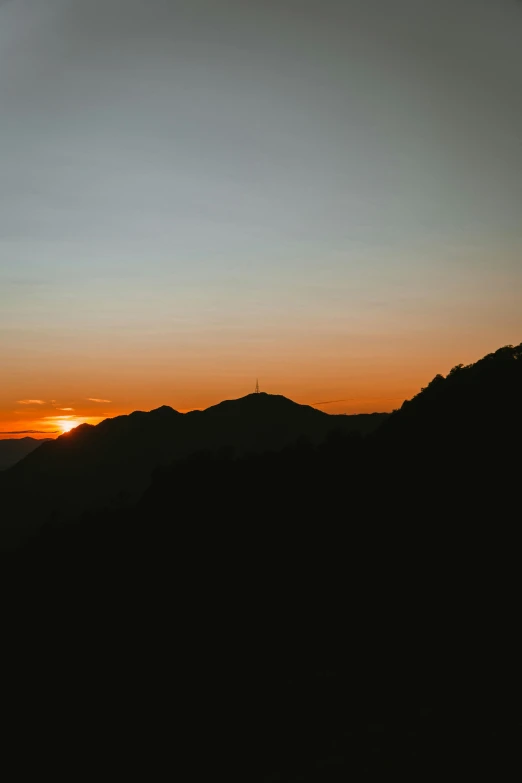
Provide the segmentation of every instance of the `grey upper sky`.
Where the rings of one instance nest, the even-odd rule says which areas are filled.
[[[9,0],[0,4],[0,360],[14,381],[10,396],[41,396],[28,382],[49,367],[81,356],[101,379],[112,350],[123,371],[130,361],[163,355],[185,377],[204,378],[194,370],[194,356],[213,373],[212,356],[223,372],[250,373],[282,378],[300,373],[319,399],[324,395],[312,379],[314,365],[328,378],[326,395],[347,392],[347,373],[337,382],[335,368],[367,355],[369,364],[393,359],[396,376],[426,353],[436,361],[473,359],[503,343],[521,340],[522,220],[522,4],[514,0],[186,0]]]

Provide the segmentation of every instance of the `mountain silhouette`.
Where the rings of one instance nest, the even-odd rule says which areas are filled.
[[[4,439],[0,440],[0,471],[11,467],[49,439],[37,439],[29,437],[24,437],[19,439]]]
[[[82,427],[33,453],[5,474],[20,497],[31,492],[36,516],[42,497],[34,489],[52,483],[56,497],[68,490],[96,494],[106,472],[109,488],[127,471],[137,480],[151,472],[135,503],[85,507],[75,525],[49,521],[13,555],[3,570],[6,614],[14,614],[13,627],[4,622],[9,669],[32,695],[48,688],[40,704],[62,703],[73,743],[79,724],[90,738],[93,718],[122,763],[135,768],[135,754],[128,751],[130,737],[142,751],[145,769],[171,762],[191,768],[199,781],[226,769],[227,780],[266,782],[370,780],[440,780],[459,758],[466,776],[507,779],[519,756],[520,708],[520,635],[519,500],[522,346],[507,346],[474,364],[438,377],[392,415],[358,420],[359,431],[337,424],[350,417],[330,417],[277,396],[250,396],[185,415],[166,407]]]
[[[333,430],[366,433],[374,431],[389,414],[330,415],[309,406],[298,404],[282,396],[258,393],[234,400],[224,401],[205,410],[182,414],[167,406],[147,412],[137,411],[127,415],[105,420],[96,426],[84,424],[42,446],[3,474],[0,486],[4,494],[4,527],[21,530],[28,520],[31,526],[39,526],[49,514],[74,516],[87,509],[112,505],[127,505],[136,501],[149,484],[152,472],[155,468],[199,451],[227,449],[238,455],[279,449],[301,438],[318,444]]]
[[[256,504],[249,512],[250,524],[261,529],[291,517],[324,519],[322,533],[343,514],[353,517],[352,531],[361,524],[357,521],[371,515],[373,524],[393,513],[400,515],[401,526],[415,528],[422,509],[424,531],[436,527],[439,535],[446,524],[455,525],[453,535],[456,542],[474,502],[480,506],[480,515],[509,518],[510,490],[519,481],[520,461],[517,457],[522,437],[522,345],[504,347],[473,364],[453,368],[446,377],[438,375],[411,400],[389,416],[383,417],[378,427],[366,432],[367,438],[349,437],[349,431],[340,429],[323,438],[289,446],[292,438],[280,439],[278,454],[249,455],[234,461],[225,449],[221,454],[200,454],[197,459],[180,460],[155,472],[153,480],[135,508],[139,526],[147,519],[172,519],[173,524],[180,513],[213,514],[212,508],[226,508],[228,519],[240,521],[253,496]],[[224,403],[208,411],[233,420],[243,406],[255,406],[256,401],[245,397],[237,407]],[[293,410],[290,400],[274,401],[289,419]],[[205,497],[198,497],[198,486],[205,486]],[[308,415],[320,424],[311,411]]]
[[[445,522],[450,517],[459,520],[468,518],[472,503],[480,504],[480,518],[511,518],[511,513],[507,507],[510,486],[515,486],[519,479],[520,464],[517,457],[522,439],[522,346],[505,346],[470,365],[457,365],[446,376],[438,375],[421,391],[387,419],[375,435],[373,458],[376,472],[383,476],[391,503],[399,503],[399,495],[410,495],[421,508],[430,497],[428,509],[424,513]]]
[[[401,408],[390,416],[378,434],[382,437],[398,439],[412,446],[433,448],[450,439],[454,442],[461,441],[469,445],[488,439],[505,440],[520,432],[522,420],[522,344],[517,346],[506,346],[470,365],[457,365],[445,377],[439,374],[412,399],[404,402]]]

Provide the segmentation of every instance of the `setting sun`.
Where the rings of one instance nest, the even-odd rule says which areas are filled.
[[[57,422],[62,434],[68,433],[69,432],[78,425],[77,424],[76,422],[75,422],[63,420]]]

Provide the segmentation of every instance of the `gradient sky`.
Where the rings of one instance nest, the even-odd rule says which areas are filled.
[[[516,0],[4,0],[0,5],[0,432],[51,431],[72,423],[168,404],[182,411],[251,393],[259,376],[261,389],[307,403],[340,400],[323,408],[331,412],[390,411],[439,373],[522,338],[522,4]]]

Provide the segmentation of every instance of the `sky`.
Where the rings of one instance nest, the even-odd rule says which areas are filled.
[[[0,437],[61,432],[75,424],[167,404],[183,412],[253,392],[258,377],[261,389],[338,414],[396,409],[436,375],[522,338],[522,2],[513,0],[119,0],[0,0]]]

